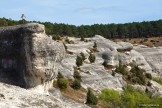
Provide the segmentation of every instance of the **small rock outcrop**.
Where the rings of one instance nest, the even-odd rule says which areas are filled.
[[[62,44],[52,41],[52,39],[45,34],[45,29],[44,25],[39,24],[35,23],[32,23],[28,24],[20,25],[16,26],[12,26],[3,28],[0,28],[0,81],[5,82],[20,86],[27,88],[34,87],[34,86],[48,82],[57,77],[57,71],[60,63],[59,63],[63,58],[65,54],[65,50]]]

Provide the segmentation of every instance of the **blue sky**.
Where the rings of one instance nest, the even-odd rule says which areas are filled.
[[[16,20],[19,20],[22,13],[26,14],[27,20],[45,21],[70,24],[79,25],[83,24],[86,25],[94,24],[99,23],[97,24],[104,23],[102,24],[113,23],[118,23],[135,22],[148,21],[153,20],[157,20],[162,19],[162,0],[2,0],[0,4],[1,4],[0,9],[0,17],[4,17],[9,18]]]

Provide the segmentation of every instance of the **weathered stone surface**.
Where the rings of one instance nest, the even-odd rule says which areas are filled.
[[[151,81],[151,87],[147,87],[147,89],[148,93],[152,96],[158,97],[162,97],[162,86],[156,82],[155,81]]]
[[[15,84],[17,85],[25,87],[33,87],[37,85],[45,83],[52,80],[52,79],[56,78],[59,65],[65,54],[65,51],[63,45],[52,40],[45,34],[45,30],[44,25],[39,24],[35,23],[31,23],[29,24],[21,25],[8,27],[4,28],[0,28],[0,42],[1,46],[0,47],[1,51],[0,60],[0,73],[3,73],[2,77],[6,71],[10,74],[14,72],[15,74],[20,76],[17,79],[21,79],[23,81],[19,81],[17,82],[21,82],[21,84]],[[16,82],[16,79],[12,81],[9,82]],[[10,78],[7,79],[10,80]],[[13,77],[15,76],[10,76]]]
[[[76,102],[66,98],[62,96],[59,90],[54,89],[54,88],[49,90],[49,94],[44,94],[43,90],[42,92],[42,87],[37,86],[36,88],[29,89],[19,88],[21,87],[6,84],[0,83],[0,94],[4,95],[4,99],[3,97],[1,98],[0,96],[0,107],[3,108],[37,108],[90,108],[84,104],[76,103]]]
[[[103,66],[99,65],[96,63],[94,64],[88,64],[81,66],[81,68],[84,72],[81,73],[82,80],[84,85],[87,87],[89,87],[97,91],[100,91],[104,89],[105,88],[113,89],[121,92],[122,90],[123,85],[125,85],[126,84],[124,80],[123,80],[121,75],[117,75],[117,73],[115,77],[112,76],[110,72],[105,70]]]
[[[121,92],[122,90],[123,85],[125,85],[126,84],[121,75],[116,75],[114,78],[111,74],[111,71],[105,69],[103,65],[102,64],[104,60],[107,60],[110,66],[111,65],[117,65],[119,62],[118,57],[118,53],[116,50],[117,47],[119,47],[121,46],[115,43],[102,37],[97,35],[98,36],[96,36],[92,38],[87,38],[87,40],[91,40],[92,41],[84,42],[78,41],[78,39],[73,39],[73,41],[77,44],[66,44],[69,50],[75,53],[72,55],[67,54],[65,59],[62,62],[62,68],[59,69],[59,70],[62,74],[68,78],[73,79],[73,73],[74,71],[73,66],[76,66],[75,61],[76,63],[76,56],[81,52],[83,52],[85,54],[86,58],[88,58],[89,54],[89,48],[92,48],[95,41],[97,44],[97,49],[99,52],[94,53],[96,57],[95,63],[90,64],[89,60],[87,59],[85,60],[83,64],[84,65],[80,67],[81,70],[82,84],[85,88],[90,87],[95,90],[98,91],[100,91],[105,88],[108,88],[117,90]]]
[[[149,65],[151,69],[151,72],[149,72],[156,76],[157,74],[161,76],[162,76],[162,47],[156,47],[150,48],[148,47],[136,46],[135,49],[137,51],[141,54]]]
[[[103,37],[99,35],[94,35],[96,36],[91,39],[94,43],[94,40],[97,44],[99,52],[100,51],[113,51],[119,48],[120,46],[121,48],[121,46],[112,41],[109,40],[104,38],[105,37]]]
[[[103,60],[107,60],[109,65],[113,65],[114,66],[118,65],[119,61],[119,60],[123,63],[127,65],[128,65],[133,62],[135,62],[140,68],[145,69],[147,73],[151,73],[154,77],[155,75],[156,77],[157,73],[151,70],[155,68],[157,63],[159,65],[157,65],[161,70],[160,60],[159,62],[161,55],[159,47],[157,52],[157,49],[155,53],[154,49],[156,48],[150,48],[150,50],[147,50],[148,48],[145,46],[133,46],[132,44],[124,42],[113,42],[98,35],[94,36],[96,37],[91,38],[87,38],[87,40],[91,40],[92,41],[85,42],[81,42],[76,39],[73,38],[73,41],[77,44],[67,44],[68,48],[68,50],[75,52],[74,55],[67,55],[66,59],[63,60],[61,71],[66,77],[73,79],[73,75],[74,69],[73,71],[73,66],[76,66],[75,62],[76,58],[76,54],[77,55],[81,52],[85,52],[86,57],[87,59],[89,55],[86,51],[91,47],[92,48],[93,47],[93,43],[96,42],[97,44],[97,50],[100,51],[95,53],[96,59],[95,63],[90,64],[86,59],[84,63],[80,68],[81,69],[82,83],[83,84],[85,88],[90,87],[94,89],[99,91],[105,88],[109,88],[114,89],[120,91],[122,91],[122,87],[127,83],[122,79],[122,76],[118,74],[114,77],[111,74],[111,70],[107,70],[102,66]],[[152,60],[152,62],[148,62],[147,57],[150,54],[154,59],[154,54],[159,56],[156,56],[157,59]],[[117,49],[121,49],[124,51],[119,52],[118,53]],[[153,62],[156,65],[153,66],[149,64]],[[146,50],[146,51],[142,52],[145,48]],[[129,66],[128,66],[130,71],[131,67]],[[145,54],[144,52],[148,52],[148,53]],[[153,52],[151,53],[149,53],[149,52]],[[126,50],[129,49],[131,50]]]
[[[125,42],[117,42],[118,46],[119,45],[121,46],[117,49],[128,50],[132,50],[133,49],[133,45],[131,43]]]
[[[115,51],[104,51],[106,52],[101,52],[102,56],[102,60],[103,58],[106,62],[107,60],[108,65],[116,66],[119,62],[118,57],[118,53]]]
[[[8,102],[8,106],[18,106],[35,107],[39,104],[44,107],[77,108],[87,108],[87,106],[83,104],[79,104],[64,97],[60,93],[56,88],[51,88],[52,80],[56,78],[58,71],[62,73],[65,77],[69,79],[73,79],[74,67],[76,64],[76,56],[83,52],[87,58],[84,62],[82,66],[80,66],[80,71],[82,82],[82,86],[85,88],[91,87],[94,90],[100,92],[102,89],[107,88],[116,90],[122,92],[123,90],[122,88],[127,84],[124,80],[121,74],[115,74],[115,76],[112,76],[112,71],[117,64],[118,66],[119,60],[123,63],[127,65],[134,62],[141,68],[152,74],[153,76],[160,75],[162,76],[162,60],[162,48],[149,48],[145,46],[133,46],[132,44],[124,42],[114,42],[104,38],[98,35],[92,38],[87,38],[88,42],[82,42],[77,38],[71,38],[75,44],[66,44],[68,49],[73,54],[65,54],[64,48],[62,44],[52,41],[45,33],[44,26],[39,24],[31,23],[33,24],[28,24],[0,29],[0,81],[5,82],[4,76],[9,79],[11,77],[6,77],[4,73],[12,73],[14,68],[14,75],[18,76],[13,81],[21,82],[14,85],[29,87],[37,86],[38,87],[28,90],[23,89],[12,86],[4,85],[0,83],[1,88],[0,89],[1,92],[7,99],[0,102],[0,106],[6,107]],[[151,81],[152,85],[151,87],[148,87],[148,91],[153,95],[162,95],[161,85]],[[96,59],[95,63],[90,63],[88,59],[89,53],[93,46],[95,41],[97,44],[97,52],[94,52]],[[101,64],[107,59],[109,65],[115,66],[111,69],[106,68]],[[14,95],[16,91],[20,92],[15,99],[11,100],[11,104],[9,97]],[[146,86],[134,85],[134,87],[143,91],[145,90]],[[48,96],[45,95],[44,91],[48,91],[49,89]],[[127,66],[130,71],[131,67]],[[14,91],[9,92],[12,88]],[[8,89],[7,86],[12,87]],[[40,93],[39,95],[38,90]],[[7,91],[4,90],[7,89]]]
[[[3,28],[0,28],[0,65],[0,94],[2,94],[3,98],[0,97],[0,107],[7,108],[31,107],[34,108],[89,108],[86,105],[77,103],[76,102],[66,98],[61,95],[60,91],[52,87],[53,80],[57,77],[57,73],[60,66],[61,62],[65,55],[65,50],[63,44],[55,42],[45,34],[45,29],[43,25],[35,23],[30,23],[32,24],[28,24]],[[30,89],[19,88],[18,86],[28,88]],[[9,84],[15,84],[10,86]],[[6,82],[2,84],[1,82]],[[10,83],[6,84],[5,83]]]

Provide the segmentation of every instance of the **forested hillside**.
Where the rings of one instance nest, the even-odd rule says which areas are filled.
[[[61,24],[56,23],[44,22],[37,22],[45,25],[47,34],[54,35],[58,35],[62,36],[65,35],[79,37],[83,36],[84,37],[91,37],[95,35],[96,34],[104,36],[106,38],[135,38],[148,37],[152,37],[161,36],[162,34],[162,20],[157,20],[159,21],[137,22],[122,24],[103,24],[85,25],[78,26],[65,24],[59,23]],[[11,20],[13,19],[0,18],[0,26],[8,26],[15,25],[23,23],[22,22],[21,20],[19,21]],[[33,21],[31,22],[35,22],[37,21]],[[30,22],[32,21],[27,21]]]

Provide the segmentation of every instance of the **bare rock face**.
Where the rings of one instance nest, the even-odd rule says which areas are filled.
[[[74,70],[73,71],[73,66],[76,66],[75,62],[76,60],[76,56],[82,51],[85,55],[87,59],[89,55],[88,52],[90,47],[91,49],[96,41],[97,45],[97,49],[98,51],[94,53],[96,57],[96,59],[95,63],[89,63],[88,59],[85,60],[82,66],[80,66],[81,72],[80,72],[82,80],[82,84],[86,89],[86,87],[90,87],[95,90],[99,91],[105,88],[113,89],[118,91],[122,91],[122,87],[126,85],[125,81],[120,74],[116,74],[115,76],[112,76],[112,70],[114,70],[116,65],[118,65],[120,61],[127,66],[130,71],[131,68],[130,63],[136,63],[140,68],[145,70],[147,74],[148,73],[149,73],[154,77],[158,76],[156,75],[162,76],[161,71],[162,66],[161,63],[162,52],[161,47],[155,48],[151,48],[145,47],[138,45],[134,45],[130,43],[124,42],[114,42],[103,37],[99,35],[96,35],[92,38],[85,38],[90,41],[86,42],[81,42],[77,40],[79,39],[73,39],[73,41],[78,44],[67,44],[67,49],[75,53],[72,54],[74,55],[69,55],[68,53],[67,57],[63,60],[62,66],[60,72],[68,78],[72,79]],[[102,64],[105,60],[107,61],[108,65],[112,66],[112,69],[105,69]],[[141,89],[145,90],[146,89],[142,87]],[[158,93],[160,93],[159,90]]]
[[[155,74],[156,77],[156,74],[162,76],[162,47],[156,47],[152,48],[148,47],[136,46],[135,49],[137,51],[140,53],[141,53],[141,54],[145,59],[149,65],[151,69],[152,72],[149,73]]]
[[[57,72],[60,62],[63,58],[65,54],[65,51],[63,45],[53,41],[45,34],[45,30],[44,25],[39,24],[35,23],[31,23],[29,24],[21,25],[8,27],[4,28],[0,28],[0,81],[5,82],[28,88],[33,87],[37,85],[49,82],[57,76]]]

